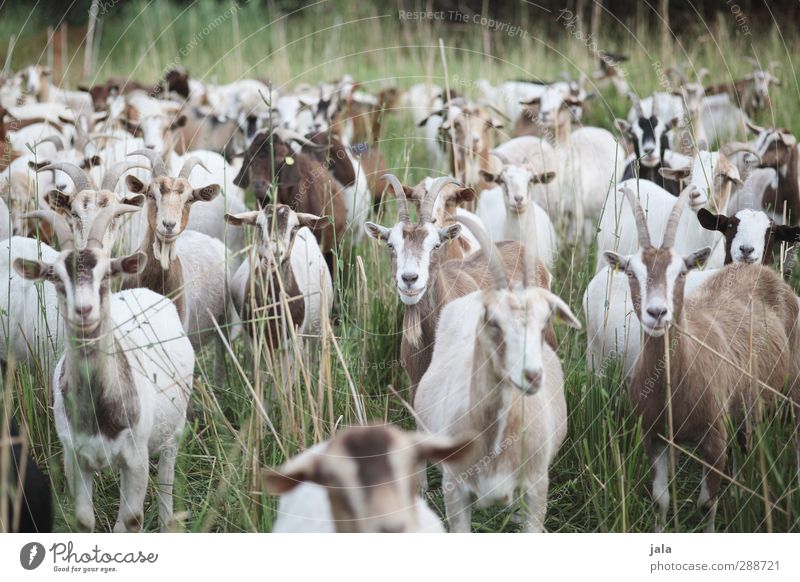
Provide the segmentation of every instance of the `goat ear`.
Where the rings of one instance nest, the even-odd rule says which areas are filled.
[[[545,172],[540,174],[534,175],[531,179],[531,184],[547,184],[551,182],[556,176],[555,172]]]
[[[219,195],[221,189],[218,184],[213,184],[200,188],[195,188],[193,191],[193,201],[198,202],[207,202],[212,200]]]
[[[442,243],[454,240],[459,237],[462,233],[462,224],[456,223],[441,228],[439,231],[439,238]]]
[[[52,190],[46,194],[45,199],[49,207],[58,213],[65,214],[70,211],[72,200],[72,196],[61,191],[57,190]]]
[[[606,261],[612,268],[620,271],[624,271],[627,269],[629,258],[620,254],[611,251],[607,251],[603,253],[603,255]]]
[[[496,129],[500,129],[504,127],[505,125],[502,121],[494,118],[493,118],[489,120],[489,125],[494,128]]]
[[[556,322],[563,323],[575,329],[581,329],[582,325],[566,303],[559,297],[550,291],[543,289],[537,290],[543,295],[550,305]]]
[[[300,484],[307,481],[315,482],[315,476],[317,472],[317,456],[313,453],[304,453],[290,460],[278,469],[265,469],[262,473],[262,480],[263,488],[269,495],[280,495],[290,491]]]
[[[772,229],[775,240],[789,242],[800,242],[800,227],[795,226],[777,225],[773,225]]]
[[[691,170],[689,167],[679,168],[671,168],[661,167],[658,171],[661,176],[665,178],[670,180],[679,181],[684,180],[690,176]]]
[[[716,215],[704,208],[700,208],[697,213],[697,217],[700,224],[706,230],[723,232],[727,229],[728,219],[725,215]]]
[[[134,194],[136,195],[123,197],[120,201],[121,204],[129,205],[142,208],[145,200],[145,196],[141,194]]]
[[[680,123],[681,119],[680,117],[676,116],[677,117],[673,117],[667,124],[667,127],[673,129],[678,127]]]
[[[296,213],[301,226],[303,226],[315,231],[323,229],[331,223],[328,217],[321,217],[307,213]]]
[[[705,247],[688,255],[684,259],[686,267],[690,270],[703,267],[711,254],[711,247]]]
[[[130,192],[137,193],[142,193],[147,189],[144,183],[136,177],[132,175],[128,175],[125,179],[127,188]]]
[[[631,135],[631,126],[629,122],[623,119],[618,118],[613,121],[615,125],[619,131],[626,135]]]
[[[246,151],[242,155],[244,159],[241,167],[238,173],[233,180],[234,185],[244,189],[248,188],[250,184],[249,159]]]
[[[244,224],[251,225],[255,225],[260,211],[251,211],[246,213],[234,214],[226,213],[223,218],[229,225],[240,226]]]
[[[136,253],[123,257],[116,258],[111,261],[111,269],[114,274],[126,274],[133,275],[141,273],[144,269],[147,263],[147,255],[141,251],[137,251]]]
[[[47,279],[52,276],[52,270],[50,265],[42,261],[17,258],[13,263],[15,271],[24,279],[36,281]]]
[[[454,437],[427,434],[418,432],[414,435],[416,453],[419,461],[429,460],[437,462],[459,461],[470,452],[474,444],[475,434],[471,434]]]
[[[479,173],[481,177],[482,178],[488,182],[495,182],[497,178],[497,174],[494,173],[488,170],[483,169],[479,169]]]
[[[387,241],[390,233],[390,229],[374,223],[370,222],[365,222],[364,226],[366,234],[372,238],[376,240]]]

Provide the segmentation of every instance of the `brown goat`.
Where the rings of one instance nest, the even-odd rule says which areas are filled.
[[[635,366],[630,386],[630,397],[634,410],[642,419],[644,447],[651,463],[653,478],[653,497],[659,508],[657,528],[665,526],[669,502],[669,444],[696,447],[703,466],[703,480],[697,507],[708,515],[706,531],[713,531],[721,477],[725,471],[727,452],[727,420],[733,421],[742,443],[746,442],[757,399],[774,399],[772,391],[762,390],[761,382],[776,391],[786,386],[796,405],[800,396],[800,363],[795,355],[800,351],[799,301],[790,287],[771,269],[756,264],[734,263],[727,265],[684,300],[685,279],[688,271],[704,264],[712,250],[707,247],[683,257],[673,249],[676,228],[688,196],[688,188],[681,195],[669,219],[661,248],[652,246],[643,209],[635,195],[629,194],[636,218],[640,247],[637,253],[628,257],[606,251],[605,257],[609,264],[627,274],[634,307],[645,334],[644,342]]]

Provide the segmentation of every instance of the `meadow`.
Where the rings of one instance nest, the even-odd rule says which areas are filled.
[[[718,19],[676,28],[668,46],[660,46],[658,32],[643,18],[622,22],[606,15],[597,38],[589,39],[561,16],[523,5],[521,18],[501,31],[473,22],[400,18],[396,8],[378,8],[362,3],[322,0],[292,14],[254,3],[235,4],[200,1],[177,5],[161,2],[104,3],[97,34],[93,77],[80,80],[83,51],[79,29],[67,40],[66,70],[53,75],[71,88],[79,82],[100,82],[113,75],[151,82],[175,65],[185,66],[199,80],[222,83],[242,78],[267,78],[278,88],[332,80],[349,73],[369,92],[393,85],[404,88],[426,80],[477,95],[474,83],[480,78],[495,83],[510,79],[555,80],[564,70],[573,77],[596,70],[592,47],[631,55],[625,67],[627,81],[640,96],[660,88],[667,66],[709,67],[713,82],[732,81],[751,70],[745,56],[781,63],[782,86],[771,89],[772,109],[755,121],[800,132],[800,104],[794,61],[800,53],[796,35],[784,33],[780,23],[744,34],[741,23],[723,7]],[[267,369],[243,370],[239,341],[229,345],[225,383],[213,384],[210,358],[199,360],[192,404],[193,418],[183,440],[177,465],[175,502],[182,529],[193,532],[270,532],[277,500],[261,494],[260,471],[327,437],[334,428],[366,420],[391,422],[413,429],[406,375],[399,360],[403,310],[392,282],[388,251],[367,237],[360,244],[340,246],[333,322],[324,332],[318,363],[300,365],[291,391],[277,396]],[[640,428],[631,410],[619,366],[609,365],[602,374],[590,373],[585,362],[586,332],[557,328],[569,414],[569,434],[553,465],[546,528],[554,532],[627,532],[652,530],[655,517],[649,495],[649,468],[641,446]],[[755,430],[753,445],[746,457],[731,446],[739,471],[735,480],[724,478],[717,522],[718,532],[800,531],[800,494],[786,406],[768,412]],[[63,474],[61,447],[52,422],[51,379],[40,366],[6,368],[3,380],[4,403],[27,429],[37,463],[47,468],[54,489],[57,532],[74,530],[73,508]],[[401,110],[387,112],[379,146],[392,172],[409,185],[440,171],[428,168],[424,146],[407,114]],[[11,69],[49,60],[46,27],[29,7],[0,6],[0,46],[15,35]],[[560,254],[553,273],[553,289],[582,320],[581,299],[596,265],[594,248],[561,237]],[[678,466],[676,508],[667,531],[702,531],[702,518],[693,506],[699,490],[700,469],[687,450]],[[613,118],[625,116],[631,103],[609,87],[590,103],[582,122],[615,131]],[[96,480],[97,530],[110,531],[116,518],[119,484],[109,471]],[[474,532],[516,531],[509,512],[498,506],[473,514]],[[437,471],[430,469],[428,500],[445,515]],[[385,201],[375,221],[391,225],[397,216],[393,199]],[[151,532],[158,527],[151,485],[144,528]],[[511,137],[509,130],[498,131],[496,144]],[[447,76],[438,40],[444,40]]]

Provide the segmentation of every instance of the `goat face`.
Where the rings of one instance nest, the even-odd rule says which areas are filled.
[[[465,104],[461,107],[451,107],[451,118],[442,123],[440,130],[448,133],[452,127],[455,141],[454,148],[458,155],[473,158],[481,154],[489,145],[489,133],[492,128],[502,128],[503,124],[491,117],[483,107]]]
[[[59,308],[63,318],[76,338],[92,339],[96,337],[104,315],[108,308],[111,278],[123,273],[132,274],[140,272],[146,261],[146,257],[141,251],[126,257],[111,259],[106,252],[97,248],[63,251],[54,263],[35,260],[15,259],[14,268],[23,278],[31,280],[47,280],[54,284],[59,298]]]
[[[323,449],[306,452],[289,461],[278,470],[265,470],[263,475],[265,491],[272,494],[286,493],[302,482],[314,483],[327,488],[332,515],[338,532],[389,533],[415,532],[419,530],[416,489],[416,472],[423,470],[421,463],[428,459],[435,461],[455,460],[469,452],[471,439],[465,438],[457,439],[406,432],[389,425],[348,428],[335,435]]]
[[[485,171],[481,171],[482,176],[489,181],[495,182],[501,186],[503,192],[505,205],[508,212],[521,213],[525,212],[531,199],[533,187],[538,184],[547,184],[555,178],[555,172],[536,173],[530,166],[514,165],[504,165],[498,175]]]
[[[711,249],[707,247],[683,257],[672,248],[664,248],[644,247],[631,256],[623,256],[610,251],[603,253],[610,266],[622,271],[627,275],[630,287],[632,303],[645,333],[652,337],[662,337],[671,323],[679,318],[683,302],[686,275],[689,270],[702,266],[710,255]]]
[[[63,215],[74,232],[75,241],[82,241],[84,245],[88,240],[90,227],[102,210],[107,207],[122,204],[138,207],[143,205],[145,197],[138,193],[120,200],[113,192],[106,190],[91,191],[87,190],[71,195],[58,190],[52,190],[46,195],[46,200],[51,209]],[[110,223],[103,237],[102,248],[110,249],[116,239],[120,220],[115,216]]]
[[[186,178],[156,177],[146,187],[136,176],[128,175],[126,179],[126,184],[129,190],[134,193],[144,193],[148,203],[148,221],[150,229],[154,232],[157,239],[164,243],[174,242],[184,229],[188,221],[191,205],[195,202],[212,200],[220,193],[220,186],[216,184],[194,189]]]
[[[743,77],[752,84],[752,107],[756,110],[761,110],[767,107],[769,96],[769,87],[770,83],[774,83],[778,84],[778,79],[769,72],[764,70],[757,70]]]
[[[695,154],[691,164],[680,168],[660,168],[660,174],[666,178],[677,181],[690,179],[690,191],[689,204],[692,210],[696,211],[713,201],[713,206],[723,211],[727,206],[733,184],[741,187],[742,183],[738,169],[724,154],[702,150]]]
[[[458,237],[461,232],[461,225],[453,224],[438,228],[428,221],[420,224],[399,223],[390,228],[367,222],[365,228],[368,235],[374,239],[384,241],[392,254],[392,269],[398,293],[402,302],[406,305],[415,305],[422,299],[429,285],[432,264],[440,259],[442,246]]]
[[[301,227],[307,227],[313,231],[322,229],[329,223],[328,219],[305,213],[294,212],[290,206],[279,204],[274,205],[270,204],[260,211],[253,211],[235,215],[225,214],[225,221],[235,226],[246,225],[256,226],[258,231],[258,253],[262,266],[269,272],[276,269],[285,263],[291,256],[297,233]]]
[[[252,183],[253,193],[261,204],[265,203],[269,189],[276,175],[285,164],[294,163],[294,152],[291,146],[273,134],[262,132],[255,135],[248,149],[245,153],[243,163],[238,175],[234,179],[234,184],[242,188],[247,188]]]
[[[653,115],[648,118],[640,117],[635,124],[631,125],[626,121],[621,119],[614,120],[618,128],[633,143],[635,154],[641,165],[652,168],[662,163],[662,152],[669,147],[668,132],[677,121],[673,120],[669,126],[657,117]]]
[[[800,227],[777,225],[763,212],[750,209],[739,210],[734,216],[728,217],[723,214],[714,214],[702,208],[698,213],[698,219],[704,228],[721,232],[726,238],[726,263],[735,262],[772,264],[772,248],[776,242],[786,242],[791,243],[800,241]]]
[[[50,68],[39,65],[31,65],[22,70],[22,78],[24,85],[25,92],[31,95],[39,95],[45,83],[45,78],[50,75]]]
[[[492,290],[484,293],[484,310],[477,334],[477,340],[485,354],[490,354],[491,365],[496,376],[504,379],[525,394],[535,394],[545,382],[544,373],[543,351],[544,333],[554,315],[558,316],[576,328],[580,328],[580,323],[563,300],[546,290],[531,287],[527,288]]]

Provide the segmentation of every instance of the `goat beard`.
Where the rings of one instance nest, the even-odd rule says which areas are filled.
[[[405,338],[412,347],[419,347],[422,335],[421,315],[417,305],[406,305],[403,323],[403,330]]]
[[[163,270],[169,270],[171,263],[175,260],[177,251],[175,241],[167,242],[163,241],[156,237],[153,243],[153,252],[154,256],[159,262]]]

